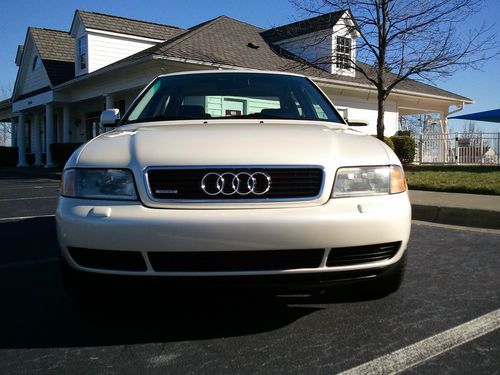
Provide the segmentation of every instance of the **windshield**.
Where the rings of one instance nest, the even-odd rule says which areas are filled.
[[[167,76],[158,78],[142,95],[128,113],[123,123],[164,120],[199,119],[234,119],[243,118],[315,120],[343,123],[339,114],[316,87],[307,79],[303,77],[276,74],[258,73],[202,73],[200,74]]]

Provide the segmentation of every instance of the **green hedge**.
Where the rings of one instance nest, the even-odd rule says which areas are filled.
[[[50,145],[50,149],[52,154],[52,158],[54,163],[61,167],[63,167],[72,154],[82,143],[55,143]]]
[[[402,164],[408,164],[414,161],[415,155],[415,142],[413,138],[409,136],[392,136],[391,139],[394,145],[394,150],[396,154],[399,158]]]
[[[17,147],[8,147],[0,146],[0,166],[16,166],[18,163],[18,151]]]
[[[393,150],[394,150],[394,145],[392,139],[388,137],[384,137],[384,143]],[[375,136],[374,134],[373,137],[377,138],[376,134]]]

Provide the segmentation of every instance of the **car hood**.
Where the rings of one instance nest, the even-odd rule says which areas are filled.
[[[376,165],[392,163],[399,163],[385,145],[373,137],[349,129],[342,125],[332,126],[319,122],[304,123],[287,121],[275,121],[263,124],[258,121],[234,122],[229,123],[225,122],[204,124],[168,123],[153,123],[121,127],[95,138],[83,146],[68,162],[67,167],[118,168],[128,168],[138,171],[150,166],[182,166],[269,165],[317,165],[326,167],[330,165]]]

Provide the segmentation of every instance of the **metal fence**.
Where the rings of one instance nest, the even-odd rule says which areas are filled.
[[[452,134],[425,134],[414,136],[416,147],[415,162],[423,164],[427,163],[434,164],[455,164],[459,165],[463,164],[476,165],[500,165],[500,133],[456,133]]]

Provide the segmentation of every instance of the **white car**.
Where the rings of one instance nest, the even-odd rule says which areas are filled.
[[[367,287],[384,294],[398,290],[403,277],[411,220],[411,211],[403,169],[397,156],[383,142],[349,127],[323,92],[305,76],[270,72],[228,71],[173,73],[158,77],[145,88],[120,121],[119,110],[106,110],[101,117],[102,125],[116,128],[93,139],[75,151],[64,168],[62,187],[56,216],[58,237],[67,281],[81,280],[92,274],[158,277],[163,279],[241,282],[270,285],[325,288],[347,280],[364,282]]]

